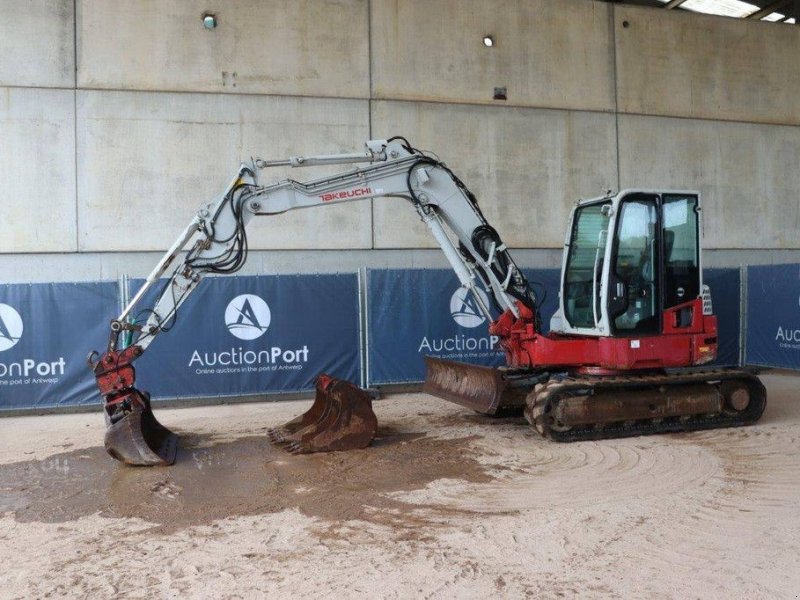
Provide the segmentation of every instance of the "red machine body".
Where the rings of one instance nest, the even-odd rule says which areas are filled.
[[[543,369],[556,367],[563,369],[572,367],[597,374],[610,374],[624,371],[683,367],[704,364],[715,360],[717,352],[717,320],[714,315],[703,315],[703,302],[700,297],[689,302],[670,308],[663,313],[661,334],[637,337],[593,337],[553,333],[549,334],[536,333],[534,312],[518,302],[519,319],[508,310],[489,326],[490,333],[499,337],[509,368]],[[681,327],[681,314],[689,314],[688,324]]]

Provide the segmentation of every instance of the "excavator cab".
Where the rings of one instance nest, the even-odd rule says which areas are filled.
[[[565,244],[559,309],[551,322],[551,330],[562,333],[603,337],[635,337],[665,333],[666,312],[701,297],[702,287],[699,238],[699,194],[695,192],[626,191],[618,194],[579,202],[573,210]],[[672,330],[690,326],[692,307],[686,306],[670,317],[667,329]]]

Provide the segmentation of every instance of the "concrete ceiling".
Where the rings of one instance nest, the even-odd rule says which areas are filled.
[[[784,19],[797,18],[800,14],[800,0],[747,0],[745,1],[760,8],[741,18],[752,19],[763,19],[772,13],[776,12],[784,15]],[[619,4],[627,4],[656,7],[667,10],[685,10],[680,6],[688,0],[669,0],[667,3],[659,0],[605,0],[609,2]]]

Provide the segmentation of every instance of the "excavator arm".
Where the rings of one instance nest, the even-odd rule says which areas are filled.
[[[297,209],[382,197],[399,197],[408,201],[428,228],[464,287],[474,292],[478,285],[488,292],[499,312],[509,311],[516,317],[521,316],[517,301],[531,309],[535,308],[536,299],[497,233],[484,218],[473,195],[445,164],[410,147],[404,139],[367,141],[365,153],[302,157],[273,161],[255,160],[252,166],[243,165],[219,199],[202,207],[147,278],[145,283],[118,318],[113,321],[109,351],[118,348],[117,333],[128,330],[138,336],[135,343],[142,353],[160,332],[167,329],[178,308],[207,274],[233,274],[244,265],[247,253],[246,226],[254,216],[274,215]],[[344,173],[304,182],[289,179],[264,186],[257,184],[256,171],[278,166],[300,167],[359,162],[371,163]],[[156,285],[180,257],[181,250],[194,241],[182,261],[173,271],[154,306],[147,310],[147,321],[142,327],[129,319],[149,289]],[[473,294],[477,304],[487,318],[492,320],[492,312],[478,294]]]
[[[493,320],[492,310],[475,291],[480,287],[487,292],[498,312],[515,321],[535,317],[537,299],[494,228],[485,219],[473,194],[443,162],[414,148],[403,138],[368,141],[362,153],[299,157],[273,161],[257,159],[250,165],[243,164],[218,199],[202,207],[148,276],[144,284],[112,324],[108,345],[103,356],[89,356],[103,398],[109,431],[126,424],[126,429],[118,433],[122,439],[139,438],[138,429],[144,429],[144,448],[138,443],[132,456],[121,456],[131,444],[105,440],[110,453],[121,460],[135,464],[165,462],[164,455],[174,457],[175,437],[154,419],[148,396],[135,387],[135,370],[132,363],[145,352],[156,336],[170,328],[179,308],[208,274],[233,274],[243,266],[247,257],[247,225],[253,217],[281,214],[290,210],[383,197],[399,197],[405,199],[425,223],[463,286],[473,292],[473,299],[489,321]],[[303,167],[320,165],[365,163],[345,172],[304,182],[291,179],[265,185],[258,184],[257,171],[279,166]],[[157,284],[162,286],[153,307],[140,307],[146,293]]]

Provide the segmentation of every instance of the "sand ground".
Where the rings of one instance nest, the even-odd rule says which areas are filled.
[[[766,412],[759,424],[747,428],[562,445],[539,438],[522,419],[492,420],[423,394],[396,395],[374,403],[381,427],[374,446],[363,451],[293,457],[265,442],[264,431],[303,411],[309,402],[246,404],[156,411],[161,422],[183,434],[177,464],[169,468],[130,469],[111,460],[100,447],[104,427],[100,413],[0,419],[0,597],[169,598],[341,598],[370,597],[393,598],[581,597],[614,598],[797,598],[800,591],[800,376],[764,375],[770,399]]]

